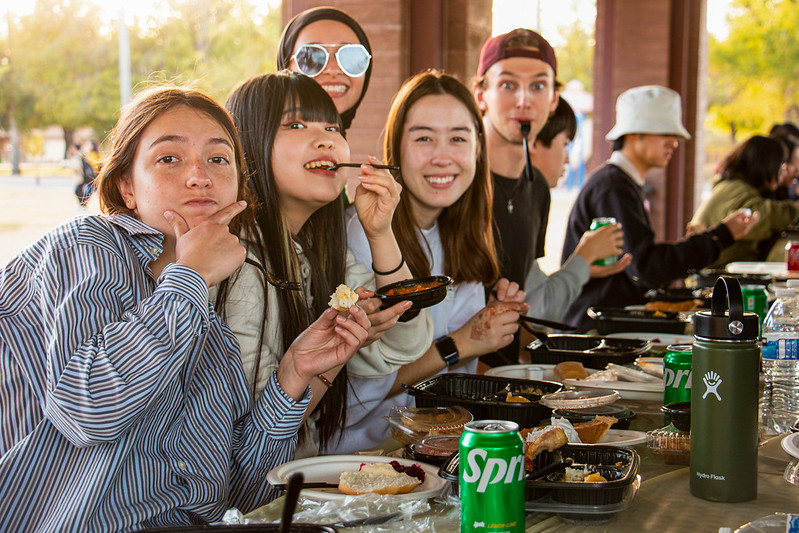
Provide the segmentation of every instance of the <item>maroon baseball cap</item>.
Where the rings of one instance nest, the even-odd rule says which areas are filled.
[[[488,69],[495,63],[501,60],[514,57],[525,57],[537,59],[543,61],[551,66],[556,77],[557,73],[557,65],[556,56],[553,48],[540,34],[528,29],[519,28],[507,33],[493,37],[487,40],[481,51],[478,70],[478,76],[483,76]]]

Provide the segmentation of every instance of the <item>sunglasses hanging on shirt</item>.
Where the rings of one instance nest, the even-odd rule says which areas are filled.
[[[328,48],[338,48],[334,54],[340,70],[349,77],[359,77],[364,75],[370,64],[371,56],[365,47],[360,44],[346,44],[342,45],[328,44],[307,44],[300,47],[292,58],[296,63],[299,71],[310,77],[315,77],[323,72],[328,63],[331,54]]]

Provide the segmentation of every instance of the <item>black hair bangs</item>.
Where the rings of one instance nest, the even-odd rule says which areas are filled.
[[[336,124],[343,129],[342,120],[331,98],[317,82],[307,76],[296,74],[292,78],[296,81],[287,92],[284,110],[284,115],[310,122],[318,122]]]

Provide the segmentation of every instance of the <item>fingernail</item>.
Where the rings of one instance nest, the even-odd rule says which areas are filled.
[[[404,302],[403,303],[403,307],[405,310],[410,309],[411,305],[412,307],[412,302],[410,301],[406,301]]]
[[[173,221],[174,217],[174,215],[169,211],[165,211],[163,215],[167,221],[167,222],[171,223]]]
[[[247,202],[244,200],[242,200],[237,203],[243,207],[247,207]]]

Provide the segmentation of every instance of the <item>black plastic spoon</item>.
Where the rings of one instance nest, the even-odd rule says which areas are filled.
[[[529,136],[531,129],[531,125],[529,121],[520,121],[519,125],[523,138],[523,144],[525,155],[525,174],[528,181],[532,180],[532,168],[529,152],[528,136]]]
[[[304,475],[300,472],[296,472],[289,477],[287,484],[287,492],[285,496],[285,500],[280,524],[279,533],[289,533],[294,513],[296,506],[304,480]]]

